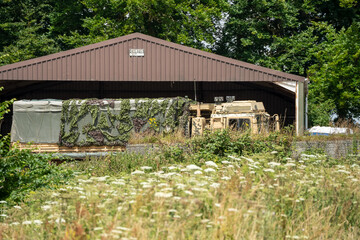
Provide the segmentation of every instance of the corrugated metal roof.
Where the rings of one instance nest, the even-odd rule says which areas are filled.
[[[286,73],[255,65],[173,43],[153,37],[138,33],[132,34],[86,46],[41,57],[0,67],[0,80],[37,80],[84,81],[266,81],[274,82],[281,81],[304,81],[304,77]]]

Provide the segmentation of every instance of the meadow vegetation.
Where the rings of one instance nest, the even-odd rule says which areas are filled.
[[[218,131],[187,141],[185,145],[165,144],[157,151],[146,154],[126,153],[117,153],[98,158],[91,158],[81,161],[69,161],[56,167],[60,173],[72,173],[50,188],[46,184],[29,192],[19,201],[10,197],[0,202],[0,239],[190,239],[360,239],[360,176],[359,153],[350,155],[340,159],[333,159],[318,152],[305,152],[297,159],[291,158],[292,135],[288,133],[273,133],[267,136],[252,136],[248,134],[236,134],[226,131]]]

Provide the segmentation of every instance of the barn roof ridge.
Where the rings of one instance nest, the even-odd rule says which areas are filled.
[[[60,59],[69,56],[74,55],[93,50],[107,47],[113,45],[122,43],[131,40],[138,39],[161,45],[167,47],[182,51],[185,53],[189,53],[232,65],[238,66],[244,68],[257,71],[287,79],[288,80],[304,82],[305,77],[292,74],[264,67],[257,65],[234,59],[226,57],[213,53],[208,52],[172,42],[147,35],[140,33],[133,33],[130,34],[111,39],[64,51],[35,58],[11,64],[0,66],[0,74],[3,72],[14,70],[19,68],[42,63],[56,59]]]

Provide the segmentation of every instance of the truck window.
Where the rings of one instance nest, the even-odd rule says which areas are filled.
[[[233,130],[240,130],[240,131],[248,129],[251,127],[250,123],[250,119],[246,118],[239,118],[237,119],[229,119],[229,128]]]

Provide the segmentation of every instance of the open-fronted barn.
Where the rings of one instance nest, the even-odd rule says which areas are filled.
[[[235,96],[235,100],[254,100],[263,102],[267,112],[280,115],[285,124],[295,124],[297,132],[301,133],[304,129],[305,101],[306,90],[305,78],[213,54],[138,33],[137,33],[66,51],[0,67],[0,84],[5,88],[0,94],[1,100],[13,98],[22,99],[118,98],[163,97],[187,96],[192,99],[202,102],[213,102],[215,96]],[[2,132],[9,132],[11,121],[7,120],[2,125]]]

